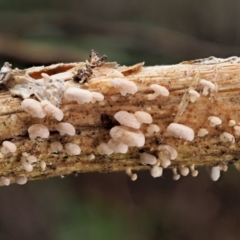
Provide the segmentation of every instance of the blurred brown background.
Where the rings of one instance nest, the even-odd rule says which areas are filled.
[[[239,219],[240,215],[240,174],[232,166],[217,183],[213,183],[203,168],[197,178],[187,177],[174,182],[170,171],[165,171],[163,178],[153,180],[148,172],[140,172],[137,182],[131,182],[124,173],[104,174],[95,173],[31,182],[24,186],[11,185],[0,189],[0,240],[73,240],[77,239],[96,240],[120,239],[133,240],[177,239],[184,240],[198,239],[213,240],[229,240],[240,239]],[[148,65],[156,65],[177,63],[181,61],[212,56],[227,57],[240,54],[240,1],[234,0],[171,1],[167,0],[108,0],[104,1],[44,0],[0,0],[0,64],[8,60],[15,67],[24,68],[29,66],[65,62],[87,60],[91,48],[108,56],[108,61],[116,61],[121,64],[132,64],[143,61]]]

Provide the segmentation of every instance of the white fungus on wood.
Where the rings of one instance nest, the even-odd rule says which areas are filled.
[[[137,174],[136,173],[132,173],[131,167],[130,169],[129,167],[126,171],[126,174],[130,177],[132,181],[136,181],[137,179]]]
[[[147,153],[141,153],[140,156],[140,163],[144,165],[150,164],[148,165],[155,165],[157,162],[157,160],[155,156],[151,154]]]
[[[50,144],[51,151],[56,153],[57,152],[61,152],[63,148],[63,146],[59,141],[55,141]]]
[[[2,144],[1,152],[4,154],[9,153],[9,152],[13,153],[15,152],[17,148],[15,144],[9,141],[4,141]]]
[[[15,178],[15,182],[20,185],[23,185],[27,183],[27,178],[24,176],[16,176]]]
[[[62,123],[57,124],[55,128],[57,129],[55,130],[59,131],[59,133],[62,137],[65,133],[66,134],[70,136],[74,136],[76,132],[74,126],[72,124],[64,122],[60,122]]]
[[[81,153],[81,149],[80,148],[77,144],[71,143],[66,143],[64,146],[67,154],[70,155],[79,155]]]
[[[46,114],[47,115],[52,117],[59,121],[61,121],[63,119],[64,115],[62,111],[57,107],[53,105],[53,104],[46,100],[42,100],[44,101],[41,101],[41,106],[42,106],[44,111]]]
[[[150,124],[147,128],[147,132],[148,134],[152,134],[160,131],[160,127],[155,124]]]
[[[121,142],[113,141],[115,140],[111,139],[108,142],[108,146],[112,149],[114,153],[120,153],[124,154],[127,153],[128,149],[128,146],[125,144]]]
[[[142,123],[151,124],[153,120],[151,115],[149,113],[142,111],[136,111],[134,114],[138,121]]]
[[[186,140],[191,141],[194,139],[194,133],[193,129],[185,125],[176,123],[171,123],[167,128],[167,133],[173,136],[178,138],[182,138]]]
[[[208,134],[208,130],[204,128],[203,128],[199,129],[199,130],[197,134],[198,137],[203,137],[207,135]]]
[[[159,145],[157,149],[160,151],[161,155],[160,154],[160,159],[166,159],[175,160],[177,157],[177,151],[172,147],[168,145]]]
[[[236,124],[235,120],[229,120],[229,124],[227,124],[231,127],[235,126]]]
[[[212,91],[214,91],[216,88],[216,86],[210,81],[203,79],[202,78],[199,82],[203,87],[203,95],[206,96],[209,94],[209,90]]]
[[[193,90],[189,90],[188,93],[189,91],[189,98],[190,102],[194,103],[196,100],[196,99],[200,97],[200,95],[197,91]]]
[[[6,177],[2,176],[0,178],[0,186],[4,186],[2,185],[9,186],[10,184],[10,179]]]
[[[145,143],[145,137],[143,133],[141,131],[133,129],[128,127],[122,126],[114,126],[110,131],[110,135],[114,141],[122,142],[128,146],[133,147],[142,147]]]
[[[41,161],[40,164],[41,170],[44,171],[45,171],[46,167],[46,162],[45,161]]]
[[[49,131],[47,127],[41,124],[36,124],[32,125],[32,126],[28,128],[28,131],[30,139],[35,139],[37,137],[44,138],[48,138],[49,136]]]
[[[219,166],[214,166],[216,167],[211,167],[210,170],[210,176],[213,181],[217,181],[219,179],[220,175],[220,170]]]
[[[231,134],[227,132],[223,132],[220,136],[220,141],[225,142],[223,143],[229,142],[234,143],[235,141],[235,137]]]
[[[158,154],[160,161],[160,163],[163,168],[166,168],[171,165],[171,163],[170,159],[164,158],[161,159],[162,155],[161,157],[161,153]]]
[[[182,165],[179,167],[179,170],[182,176],[187,176],[189,173],[189,168]]]
[[[150,170],[151,176],[154,178],[161,177],[163,172],[163,171],[162,167],[158,166],[153,166]]]
[[[120,111],[118,112],[114,115],[114,118],[122,125],[133,128],[138,129],[140,128],[141,124],[140,120],[139,122],[135,115],[126,111]]]
[[[21,108],[26,112],[32,116],[32,117],[43,118],[47,115],[46,114],[43,109],[40,102],[33,99],[26,99],[21,102]]]
[[[66,89],[64,93],[64,98],[70,101],[75,101],[79,104],[88,103],[92,100],[92,93],[90,91],[78,88],[71,87],[67,89]]]
[[[190,168],[192,177],[193,176],[194,177],[198,176],[198,170],[195,170],[195,165],[191,165]]]
[[[208,116],[209,123],[211,127],[214,127],[221,124],[222,122],[223,121],[219,118],[215,116],[210,116],[209,118]]]
[[[153,84],[149,87],[155,92],[153,94],[149,94],[148,96],[148,100],[152,100],[159,96],[169,96],[169,92],[167,88],[163,86],[161,86],[157,84]]]
[[[100,143],[100,144],[97,148],[98,153],[101,155],[109,155],[113,153],[113,149],[106,143]]]
[[[117,70],[114,70],[110,72],[105,76],[112,78],[124,78],[124,76],[121,72]]]
[[[234,133],[236,136],[240,136],[240,126],[236,126],[232,127],[234,128]]]
[[[126,94],[132,94],[132,95],[136,93],[138,90],[138,89],[137,85],[133,82],[125,78],[114,78],[113,80],[112,78],[111,84],[120,91],[120,92],[122,96],[126,96]]]
[[[177,168],[174,168],[172,169],[173,173],[173,180],[179,180],[180,178],[180,174],[177,173]]]
[[[104,99],[104,97],[101,93],[97,92],[92,92],[92,98],[91,103],[95,103],[97,101],[103,101]]]

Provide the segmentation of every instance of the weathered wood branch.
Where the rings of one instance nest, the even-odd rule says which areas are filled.
[[[177,158],[172,162],[170,167],[191,166],[208,166],[225,165],[238,161],[240,156],[239,143],[240,132],[237,126],[240,125],[240,61],[237,57],[229,59],[210,59],[199,61],[185,62],[177,65],[165,66],[143,67],[141,63],[130,67],[120,66],[114,63],[107,63],[102,66],[94,68],[93,73],[87,83],[81,84],[72,79],[78,70],[83,68],[85,63],[59,64],[46,67],[31,68],[23,70],[13,69],[8,83],[2,89],[0,93],[0,141],[8,140],[16,144],[17,148],[16,152],[3,155],[0,162],[0,176],[4,176],[14,183],[17,176],[25,176],[29,179],[41,179],[68,174],[75,172],[105,172],[150,169],[150,166],[142,165],[139,160],[139,154],[146,152],[158,157],[159,153],[158,146],[162,144],[174,147],[178,154]],[[37,81],[42,78],[40,73],[47,73],[53,79],[62,79],[67,87],[76,87],[103,94],[104,100],[99,102],[79,104],[75,102],[70,102],[63,98],[61,108],[64,114],[63,122],[70,122],[75,128],[77,133],[73,136],[60,136],[55,127],[58,121],[48,117],[42,119],[34,118],[21,109],[22,98],[10,95],[13,86],[25,79],[33,79]],[[142,111],[148,112],[153,118],[153,123],[160,127],[160,132],[151,133],[147,131],[148,124],[142,124],[140,129],[145,137],[145,143],[143,147],[130,147],[126,154],[115,153],[108,155],[100,155],[97,149],[100,143],[107,142],[111,139],[109,132],[112,127],[120,124],[112,117],[120,110],[131,112]],[[113,86],[111,82],[115,75],[118,70],[126,78],[137,85],[138,91],[134,94],[121,95],[118,89]],[[166,129],[173,122],[185,125],[193,129],[195,135],[192,141],[172,136]],[[50,148],[50,142],[59,141],[63,144],[70,142],[78,144],[81,149],[81,155],[71,156],[64,150],[53,153]],[[28,134],[28,128],[35,123],[45,124],[51,132],[48,139],[37,138],[31,141]],[[21,165],[21,158],[24,151],[38,159],[31,172],[26,172]],[[153,83],[166,87],[169,91],[169,96],[159,96],[152,100],[148,100],[148,95],[154,93],[150,87]],[[214,89],[204,90],[201,79],[205,79],[212,82]],[[222,123],[213,127],[208,119],[211,115],[221,119]],[[200,97],[191,103],[189,90],[194,90],[200,93]],[[209,133],[202,137],[198,136],[201,128],[206,129]],[[47,166],[44,172],[40,165],[40,161],[45,161]]]

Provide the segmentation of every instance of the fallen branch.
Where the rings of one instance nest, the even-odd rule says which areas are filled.
[[[227,59],[211,58],[181,63],[176,65],[166,66],[143,67],[143,63],[128,67],[119,66],[115,63],[106,63],[95,54],[90,61],[83,63],[58,64],[45,67],[35,67],[23,70],[12,69],[6,64],[0,72],[0,80],[2,87],[0,94],[0,140],[14,143],[17,150],[12,152],[2,145],[1,149],[0,176],[1,185],[7,185],[11,182],[16,182],[22,184],[27,180],[40,179],[80,172],[103,172],[126,171],[134,181],[138,176],[131,171],[150,169],[153,177],[161,176],[162,168],[172,168],[175,180],[179,179],[178,169],[182,175],[188,175],[189,169],[194,177],[198,174],[194,166],[211,166],[213,180],[217,180],[220,169],[226,170],[228,164],[234,163],[239,160],[240,152],[239,148],[240,124],[239,114],[240,108],[239,80],[240,68],[240,59],[235,57]],[[31,98],[41,102],[44,111],[46,110],[43,101],[47,101],[60,108],[64,115],[62,122],[71,123],[76,131],[73,136],[70,131],[61,136],[58,129],[59,120],[54,117],[55,111],[46,114],[44,118],[35,117],[22,106],[23,98]],[[42,124],[51,132],[48,138],[37,137],[29,139],[29,128],[35,124]],[[69,94],[72,89],[84,89],[86,94],[90,93],[88,100],[83,100],[78,92],[70,101]],[[67,143],[75,144],[81,149],[81,153],[68,150]],[[55,84],[63,83],[64,89],[60,91],[60,86]],[[52,142],[61,143],[57,148]],[[86,71],[90,66],[92,70],[90,74]],[[85,81],[80,81],[82,76],[86,77]],[[118,150],[112,145],[117,144]]]

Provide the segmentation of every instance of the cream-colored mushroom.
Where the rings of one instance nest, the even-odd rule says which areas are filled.
[[[74,136],[76,132],[74,126],[72,124],[64,122],[60,122],[62,123],[57,124],[55,128],[57,129],[55,130],[59,131],[59,133],[62,137],[65,134],[72,136]]]
[[[36,124],[32,125],[32,126],[28,128],[28,131],[30,139],[35,139],[37,137],[44,138],[48,138],[50,133],[49,132],[48,128],[45,126],[41,124]]]

